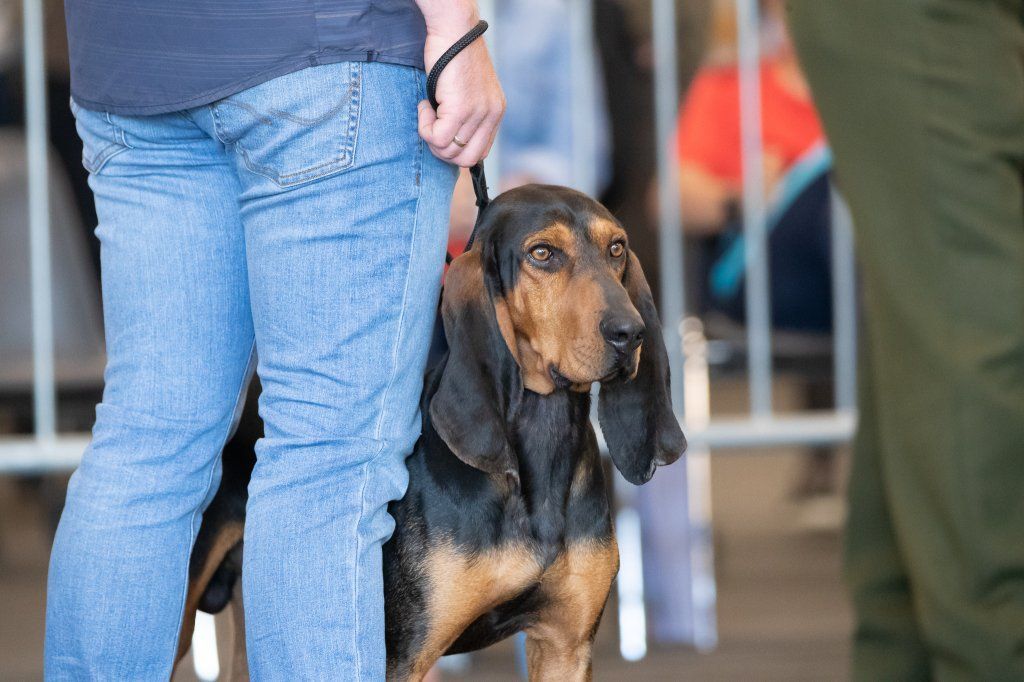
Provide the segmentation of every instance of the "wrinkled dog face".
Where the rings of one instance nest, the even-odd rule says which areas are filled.
[[[484,214],[474,248],[452,261],[445,284],[442,312],[450,349],[430,405],[430,417],[437,432],[456,456],[479,470],[504,477],[519,475],[514,443],[510,441],[506,423],[525,388],[544,395],[558,388],[585,391],[595,382],[601,382],[598,415],[612,461],[627,480],[638,485],[649,479],[657,466],[673,463],[685,449],[685,440],[671,406],[670,373],[658,315],[639,260],[629,251],[624,230],[605,208],[585,195],[565,187],[529,185],[501,193]]]
[[[551,216],[525,216],[534,224],[520,224],[513,234],[506,234],[507,243],[499,257],[507,261],[500,266],[513,282],[494,300],[502,333],[523,372],[525,387],[539,393],[549,393],[557,387],[588,391],[591,383],[623,374],[630,376],[636,373],[645,330],[644,323],[622,283],[629,256],[626,232],[599,204],[591,201],[583,215],[575,214],[570,220]]]

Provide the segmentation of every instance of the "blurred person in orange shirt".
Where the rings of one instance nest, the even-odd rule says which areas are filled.
[[[800,331],[827,332],[831,329],[828,169],[831,161],[821,124],[784,23],[781,2],[772,0],[762,3],[761,117],[765,187],[768,204],[772,319],[776,327]],[[743,245],[740,214],[743,180],[738,67],[735,56],[735,24],[732,10],[719,9],[714,27],[715,39],[705,65],[699,70],[682,106],[677,133],[677,151],[680,162],[680,194],[684,224],[689,236],[713,238],[708,305],[741,322],[743,318]]]
[[[687,95],[679,121],[677,140],[680,163],[680,190],[687,230],[694,234],[718,233],[729,219],[732,204],[739,201],[742,190],[742,170],[739,91],[739,70],[734,56],[721,47],[712,50],[706,63],[699,71]],[[823,130],[779,10],[779,2],[768,3],[762,34],[764,56],[760,68],[763,142],[766,188],[770,193],[784,173],[805,153],[824,140]]]

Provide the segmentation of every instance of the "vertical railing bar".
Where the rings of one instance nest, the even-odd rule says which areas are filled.
[[[742,149],[742,201],[745,242],[746,276],[745,292],[751,413],[754,417],[770,415],[772,408],[771,384],[772,378],[771,355],[769,281],[767,245],[767,226],[761,117],[759,27],[758,0],[737,0],[740,114]]]
[[[493,60],[500,70],[500,63],[499,44],[501,28],[495,0],[478,0],[478,6],[480,17],[488,21],[489,27],[484,37]],[[502,138],[500,125],[498,132],[491,149],[486,159],[487,178],[492,197],[498,194],[502,187],[501,146]]]
[[[676,56],[677,45],[675,0],[652,0],[652,34],[654,59],[655,112],[659,231],[660,296],[659,304],[671,374],[677,379],[672,382],[672,400],[676,412],[681,415],[684,403],[682,339],[680,327],[684,318],[686,305],[684,260],[683,219],[680,206],[678,161],[675,152],[675,129],[679,103],[678,80]]]
[[[680,99],[677,66],[676,0],[652,0],[652,32],[654,60],[655,112],[658,193],[661,312],[670,368],[674,380],[671,387],[674,410],[680,419],[684,418],[687,397],[683,331],[686,301],[683,223],[679,192],[679,171],[675,133]],[[717,639],[715,610],[713,559],[710,550],[705,503],[710,504],[709,478],[701,466],[708,461],[697,456],[692,470],[688,462],[686,472],[686,499],[698,503],[697,509],[684,509],[690,540],[690,613],[685,615],[690,618],[695,646],[702,650],[712,647]]]
[[[50,218],[49,213],[47,124],[44,44],[44,20],[41,0],[23,0],[25,103],[27,154],[28,216],[32,322],[34,424],[36,439],[52,440],[56,433],[56,393],[54,363],[54,340],[52,309]]]
[[[856,405],[856,337],[857,315],[856,276],[852,219],[848,206],[838,191],[833,186],[830,190],[831,204],[832,246],[833,328],[834,343],[835,403],[837,410],[853,410]]]
[[[659,256],[661,293],[660,314],[665,323],[663,333],[669,357],[670,370],[675,379],[671,386],[674,409],[680,418],[683,405],[683,359],[680,327],[684,312],[683,247],[676,164],[672,141],[678,100],[675,53],[676,45],[674,0],[652,0],[652,25],[654,60],[656,148],[659,206]],[[636,491],[627,488],[625,481],[618,474],[615,478],[616,499],[620,502],[616,520],[621,566],[617,584],[619,603],[619,649],[624,659],[634,661],[642,659],[647,653],[646,610],[644,598],[642,543],[639,512],[636,508]]]
[[[640,515],[635,503],[635,491],[626,489],[630,486],[616,471],[613,485],[618,500],[625,501],[615,513],[615,527],[620,556],[620,567],[616,582],[620,654],[626,661],[640,661],[648,654],[646,622],[647,618],[644,593],[642,536]]]
[[[592,153],[596,145],[595,102],[595,82],[593,32],[593,11],[592,0],[576,0],[569,5],[570,20],[569,24],[571,93],[572,147],[572,178],[575,188],[593,196],[597,190],[597,175]]]
[[[714,548],[712,527],[710,447],[690,445],[685,459],[689,526],[691,621],[694,646],[701,651],[710,651],[718,643],[717,609],[717,591],[714,567]],[[690,317],[683,322],[684,373],[686,405],[686,429],[699,431],[708,428],[711,414],[710,395],[710,377],[707,352],[707,342],[702,324],[698,318]]]

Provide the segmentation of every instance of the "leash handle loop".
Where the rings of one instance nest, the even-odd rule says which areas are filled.
[[[475,26],[447,50],[446,50],[432,67],[427,77],[426,87],[428,100],[435,111],[439,105],[436,97],[436,91],[437,83],[442,71],[452,60],[457,55],[482,35],[488,29],[488,23],[481,19]],[[483,163],[482,159],[470,169],[471,178],[478,211],[475,223],[465,248],[467,251],[472,247],[485,210],[490,202]],[[451,254],[446,254],[446,261],[450,263],[452,259]]]
[[[428,75],[426,86],[428,99],[432,107],[436,110],[439,104],[436,98],[436,92],[437,82],[442,71],[452,60],[459,53],[467,47],[485,32],[489,26],[486,21],[480,20],[474,27],[443,53],[431,69]]]

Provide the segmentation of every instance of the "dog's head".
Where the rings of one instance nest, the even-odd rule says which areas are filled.
[[[658,315],[638,259],[630,252],[625,231],[605,208],[582,193],[560,187],[531,185],[504,192],[489,206],[473,249],[454,260],[447,274],[442,310],[445,331],[451,350],[430,407],[431,420],[438,433],[460,459],[487,472],[518,476],[507,427],[525,389],[544,395],[556,390],[589,391],[593,382],[600,382],[599,417],[612,459],[627,480],[638,485],[649,480],[657,466],[675,462],[685,449],[685,440],[671,407],[668,362]]]

